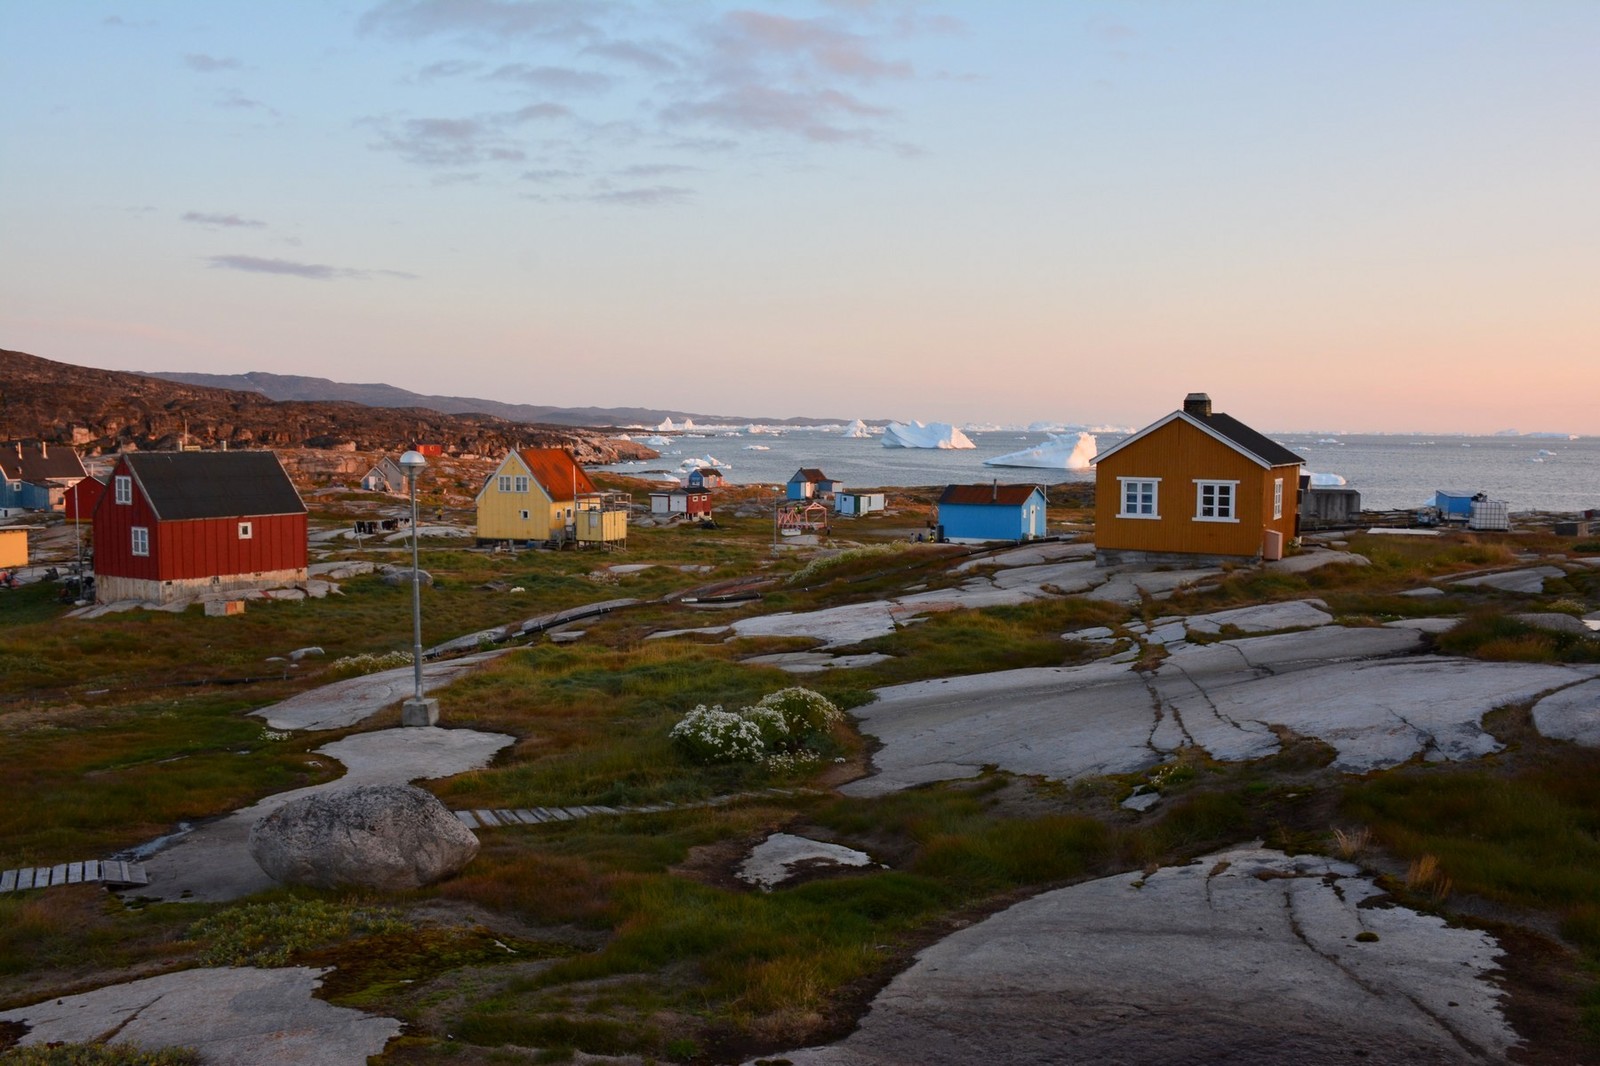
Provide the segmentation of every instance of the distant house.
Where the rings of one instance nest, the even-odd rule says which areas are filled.
[[[819,468],[801,468],[788,480],[786,496],[791,500],[809,500],[836,493],[841,487],[838,482],[827,477]]]
[[[100,602],[135,599],[166,603],[213,593],[228,593],[305,582],[307,575],[307,511],[279,460],[271,451],[128,453],[119,458],[94,513],[96,599]]]
[[[107,486],[105,482],[91,475],[82,479],[63,493],[63,512],[68,521],[92,521],[94,511]]]
[[[668,488],[650,491],[651,505],[651,513],[669,515],[682,514],[690,518],[708,518],[713,513],[710,492],[688,488]]]
[[[884,511],[886,504],[885,493],[840,491],[835,494],[835,512],[844,516],[861,516],[869,513]]]
[[[413,449],[422,455],[429,458],[436,458],[442,456],[444,452],[444,445],[437,443],[417,443],[413,445]]]
[[[1213,412],[1210,397],[1198,392],[1186,397],[1184,406],[1116,444],[1096,457],[1096,559],[1103,565],[1129,560],[1258,558],[1278,556],[1295,534],[1301,457],[1229,415]]]
[[[29,561],[28,540],[28,529],[20,528],[0,529],[0,570],[8,571],[27,565]]]
[[[719,488],[724,484],[724,477],[721,471],[715,468],[707,467],[692,471],[685,480],[685,488],[699,490]]]
[[[477,496],[477,543],[534,542],[616,544],[626,541],[628,505],[625,494],[601,492],[568,451],[556,448],[529,448],[509,453],[485,482]]]
[[[396,460],[386,454],[381,456],[377,462],[361,480],[360,485],[363,490],[404,496],[407,492],[406,478],[403,469]]]
[[[0,444],[0,497],[0,508],[39,511],[61,511],[65,491],[87,476],[80,458],[74,449],[41,441],[29,442],[15,440]]]
[[[1004,485],[991,484],[947,485],[938,502],[938,531],[941,539],[961,543],[977,543],[995,541],[1028,541],[1045,536],[1047,503],[1043,488],[1031,485]]]

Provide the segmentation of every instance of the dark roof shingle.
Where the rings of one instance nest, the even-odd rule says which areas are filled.
[[[52,479],[74,479],[86,476],[86,472],[76,451],[70,447],[57,445],[53,447],[37,442],[9,441],[0,445],[0,470],[8,480],[44,481]]]
[[[124,454],[123,460],[138,482],[158,518],[165,521],[261,515],[301,514],[307,509],[275,454],[269,451],[238,451],[234,452],[173,452]]]
[[[1304,459],[1283,446],[1227,414],[1216,413],[1206,416],[1190,415],[1238,446],[1258,456],[1273,466],[1277,466],[1303,463]]]
[[[1012,485],[972,484],[968,485],[948,485],[939,499],[939,504],[1021,506],[1038,488],[1032,485]]]

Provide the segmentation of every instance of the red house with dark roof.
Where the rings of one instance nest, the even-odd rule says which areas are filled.
[[[275,454],[268,451],[130,453],[120,457],[94,513],[96,599],[100,602],[135,599],[164,603],[201,596],[304,583],[308,564],[307,510]]]

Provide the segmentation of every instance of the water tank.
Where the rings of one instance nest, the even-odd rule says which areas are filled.
[[[1473,500],[1471,504],[1471,513],[1468,524],[1469,529],[1477,531],[1509,531],[1509,507],[1505,501],[1487,500]]]

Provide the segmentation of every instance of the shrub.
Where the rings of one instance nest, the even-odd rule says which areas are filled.
[[[718,704],[708,708],[702,704],[690,711],[669,733],[670,738],[690,760],[702,763],[755,762],[766,752],[759,725],[738,713],[726,711]]]
[[[753,705],[732,713],[719,706],[697,706],[670,730],[669,737],[689,759],[705,764],[764,761],[773,769],[784,771],[794,769],[818,757],[812,748],[825,741],[832,726],[843,719],[837,706],[820,694],[797,686],[770,693]]]
[[[189,930],[188,939],[212,941],[200,956],[204,965],[259,966],[285,965],[296,952],[317,948],[356,937],[405,931],[411,927],[393,910],[382,908],[360,908],[312,899],[236,906],[196,922]]]
[[[787,722],[790,733],[795,735],[824,734],[843,719],[842,713],[835,704],[819,693],[802,687],[789,687],[764,696],[751,710],[771,710],[779,712]]]
[[[348,678],[411,665],[412,659],[410,652],[395,650],[381,653],[371,653],[342,657],[333,661],[328,668],[329,672],[339,676]]]

